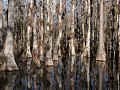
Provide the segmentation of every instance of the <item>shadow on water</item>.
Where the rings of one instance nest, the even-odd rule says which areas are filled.
[[[119,74],[119,70],[115,68],[112,68],[113,69],[115,69],[112,71],[110,66],[104,62],[96,61],[96,63],[95,67],[92,68],[92,71],[89,70],[90,66],[89,59],[81,59],[80,56],[75,56],[71,57],[62,57],[60,58],[58,66],[56,65],[52,67],[47,67],[43,65],[39,68],[33,69],[28,70],[26,66],[27,66],[25,62],[23,63],[22,61],[20,64],[20,71],[14,72],[0,72],[0,90],[119,90],[119,79],[120,75]]]

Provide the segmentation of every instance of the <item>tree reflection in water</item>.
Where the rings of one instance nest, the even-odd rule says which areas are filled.
[[[59,64],[52,67],[46,67],[43,63],[42,66],[40,68],[34,69],[36,68],[31,68],[29,71],[26,66],[27,66],[26,63],[20,63],[22,67],[19,68],[21,68],[20,71],[14,72],[0,72],[0,90],[99,90],[119,90],[119,77],[120,77],[118,69],[114,69],[114,73],[110,71],[110,66],[104,62],[96,61],[95,69],[94,67],[91,72],[89,68],[90,67],[87,59],[81,59],[80,56],[73,57],[64,57],[60,58],[59,63]],[[112,74],[112,78],[111,76]]]

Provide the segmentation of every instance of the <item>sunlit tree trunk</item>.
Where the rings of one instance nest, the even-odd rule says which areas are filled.
[[[40,59],[42,62],[43,58],[43,2],[41,0],[40,7],[40,17],[41,21],[40,26],[40,33],[39,31],[40,37]]]
[[[87,79],[87,87],[88,89],[86,90],[90,90],[90,61],[89,63],[90,59],[86,58],[85,57],[86,63],[86,67]]]
[[[52,56],[52,36],[53,35],[49,35],[49,43],[48,43],[50,47],[50,48],[47,53],[46,57],[47,57],[46,65],[51,66],[53,65]],[[50,4],[50,0],[47,0],[47,5],[48,17],[47,24],[48,22],[47,28],[47,32],[50,34],[51,30],[50,29],[50,6],[51,8]]]
[[[103,13],[103,0],[100,0],[100,24],[99,37],[99,45],[96,59],[98,60],[102,60],[105,61],[106,60],[106,56],[104,46],[104,36],[103,23],[103,16],[104,18]]]
[[[31,20],[29,21],[31,22],[26,22],[30,24],[27,25],[27,43],[26,41],[27,45],[26,57],[32,57],[31,51],[30,48],[30,40],[32,28],[31,25],[32,27],[31,23],[32,24]],[[28,11],[29,9],[28,15],[28,19],[32,19],[31,18],[32,16],[31,15],[32,11],[31,13],[32,3],[33,3],[32,0],[29,0],[29,4],[30,4]]]
[[[74,33],[75,26],[74,28],[75,23],[73,22],[75,22],[74,18],[75,18],[74,14],[76,13],[74,13],[75,9],[75,0],[71,0],[72,4],[72,15],[71,20],[72,18],[71,27],[71,33],[74,34],[75,32]],[[71,43],[71,54],[74,55],[75,55],[75,51],[74,42],[74,38],[72,36]]]
[[[26,61],[25,57],[26,59],[26,42],[25,44],[26,40],[26,30],[25,25],[26,27],[25,22],[25,20],[27,16],[27,10],[28,12],[27,8],[27,4],[25,4],[25,7],[23,9],[24,14],[22,18],[22,23],[23,21],[22,28],[22,37],[21,35],[22,39],[22,44],[23,52],[21,56],[21,60],[24,61]],[[21,0],[22,6],[26,1],[27,3],[27,0],[23,0],[22,2]]]
[[[84,8],[81,8],[81,9],[80,13],[83,13],[84,11],[85,15],[80,14],[82,15],[80,16],[83,17],[82,20],[81,29],[82,27],[83,37],[83,51],[81,55],[82,59],[84,55],[84,51],[86,50],[84,50],[86,46],[86,45],[85,41],[86,43],[85,35],[85,30],[86,30],[85,26],[86,22],[85,24],[86,20],[86,18],[87,14],[86,14],[88,9],[86,8],[88,7],[87,4],[87,0],[83,1],[81,1],[81,6],[84,2],[85,6],[85,11]]]
[[[33,40],[34,38],[33,43],[33,49],[32,54],[34,63],[36,63],[39,67],[40,65],[40,63],[38,59],[38,48],[37,37],[37,33],[36,22],[37,18],[36,13],[36,0],[34,3],[34,9],[33,7],[34,11],[33,15],[34,13],[33,20],[34,18],[33,25]]]
[[[16,64],[13,52],[13,37],[14,25],[13,21],[14,11],[13,13],[14,9],[14,0],[9,0],[8,5],[9,5],[8,8],[8,27],[7,34],[6,38],[5,45],[4,53],[7,58],[7,61],[5,65],[4,64],[2,70],[7,70],[11,71],[14,70],[18,70],[17,64]]]
[[[62,29],[61,31],[62,22],[61,18],[62,14],[62,0],[60,0],[59,15],[58,17],[59,19],[59,28],[57,32],[59,32],[59,34],[56,40],[54,50],[53,56],[53,60],[58,60],[58,49],[62,35]]]
[[[89,11],[91,11],[90,0],[88,0],[88,2],[86,1],[87,6],[88,4],[88,28],[87,37],[86,44],[84,52],[83,57],[90,57],[90,30],[91,26],[90,28],[91,24],[90,21],[91,17],[90,16],[91,12]]]

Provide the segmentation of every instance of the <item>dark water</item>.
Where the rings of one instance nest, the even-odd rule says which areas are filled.
[[[120,89],[119,81],[120,83],[119,77],[120,77],[118,69],[113,69],[112,72],[109,66],[109,65],[104,62],[99,62],[98,60],[95,64],[95,68],[94,66],[91,71],[89,61],[88,59],[80,59],[79,55],[75,57],[67,58],[60,58],[59,62],[55,61],[54,62],[55,66],[51,67],[47,67],[42,64],[40,68],[32,68],[32,66],[30,70],[27,69],[27,66],[25,62],[20,63],[20,71],[12,72],[1,72],[0,75],[0,90],[120,90],[119,87]]]

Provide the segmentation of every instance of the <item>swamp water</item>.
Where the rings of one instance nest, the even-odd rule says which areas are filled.
[[[20,65],[21,66],[19,71],[9,72],[0,72],[0,90],[120,90],[120,78],[119,71],[118,69],[114,69],[114,65],[112,69],[104,62],[96,61],[95,65],[91,70],[90,65],[90,64],[88,59],[80,59],[80,56],[73,56],[75,57],[59,58],[61,59],[57,62],[58,61],[54,61],[54,64],[57,64],[52,67],[47,67],[42,64],[40,68],[32,68],[29,70],[27,69],[27,65],[25,62],[21,62]]]

